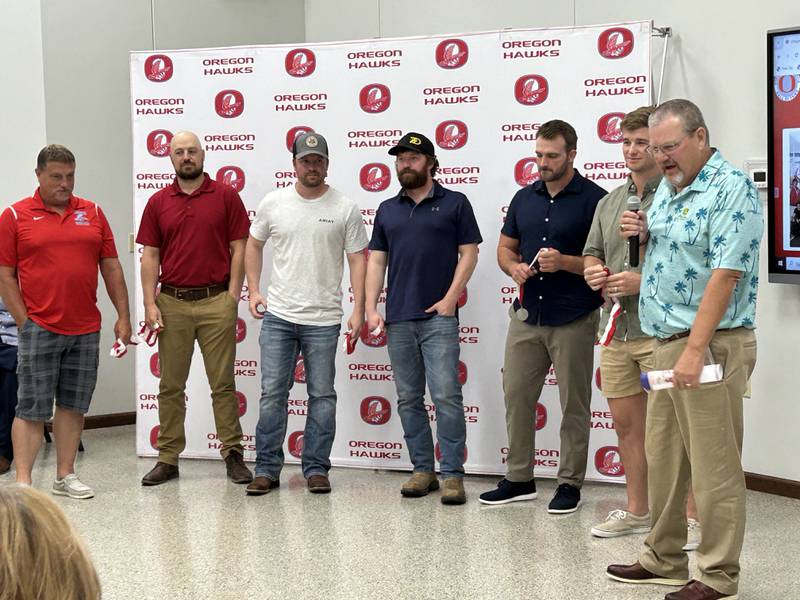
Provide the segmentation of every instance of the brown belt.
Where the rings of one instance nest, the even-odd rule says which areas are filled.
[[[656,338],[658,342],[662,343],[666,343],[690,336],[691,331],[689,330],[686,331],[678,332],[666,338]],[[715,333],[722,332],[729,332],[738,330],[744,327],[737,327],[735,328],[721,329],[717,329]]]
[[[228,290],[227,284],[219,284],[202,287],[192,288],[179,288],[165,284],[161,284],[161,292],[180,300],[185,301],[195,301],[213,297]]]

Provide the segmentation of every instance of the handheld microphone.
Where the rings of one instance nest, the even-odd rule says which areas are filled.
[[[639,263],[639,236],[638,234],[629,238],[629,263],[631,267],[638,267]],[[627,210],[639,213],[638,212],[641,207],[641,200],[636,196],[630,196],[627,200]]]

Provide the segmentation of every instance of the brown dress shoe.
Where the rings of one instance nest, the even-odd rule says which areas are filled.
[[[270,479],[270,478],[262,476],[256,476],[247,487],[246,490],[247,495],[263,495],[269,493],[270,491],[279,487],[279,481]]]
[[[678,591],[669,593],[665,596],[665,600],[717,600],[722,599],[735,600],[738,598],[738,594],[730,595],[725,595],[710,587],[696,580],[692,580],[684,587]]]
[[[646,570],[638,561],[630,565],[611,564],[607,569],[607,574],[610,578],[624,583],[647,584],[656,584],[672,586],[683,586],[687,583],[687,579],[674,579],[660,576]]]
[[[328,477],[321,475],[312,475],[307,480],[308,489],[312,493],[329,493],[331,490],[331,486]]]
[[[253,480],[253,475],[244,463],[243,457],[238,451],[231,451],[225,459],[227,475],[233,482],[238,484],[249,483]]]
[[[153,486],[162,484],[169,480],[179,477],[179,470],[177,465],[173,465],[159,461],[151,471],[144,476],[141,482],[143,486]]]
[[[10,470],[11,462],[10,460],[3,456],[0,456],[0,474],[4,474],[8,472]]]

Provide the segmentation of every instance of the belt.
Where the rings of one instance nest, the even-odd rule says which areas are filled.
[[[686,331],[678,332],[666,338],[656,338],[658,342],[663,343],[667,343],[690,336],[691,330]],[[744,328],[740,326],[735,328],[717,329],[714,333],[729,332],[736,331]]]
[[[180,300],[185,301],[195,301],[213,297],[228,290],[227,284],[219,284],[202,287],[190,288],[179,288],[165,284],[161,284],[161,292]]]

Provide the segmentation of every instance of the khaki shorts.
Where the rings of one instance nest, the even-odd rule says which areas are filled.
[[[654,338],[645,337],[622,341],[613,338],[610,345],[601,348],[600,359],[600,367],[602,390],[603,395],[607,398],[618,398],[636,395],[643,391],[640,380],[640,374],[653,369],[653,352],[657,343]]]

